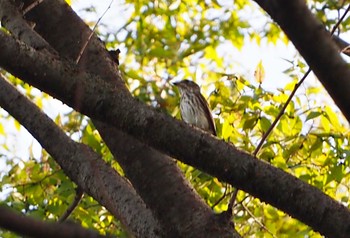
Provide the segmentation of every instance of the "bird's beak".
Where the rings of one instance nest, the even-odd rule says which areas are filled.
[[[172,83],[173,85],[177,86],[181,83],[179,82],[176,82]]]

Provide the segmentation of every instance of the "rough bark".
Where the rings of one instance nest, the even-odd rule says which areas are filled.
[[[315,188],[279,169],[260,161],[248,154],[238,150],[233,146],[191,127],[164,114],[160,113],[124,94],[95,76],[79,72],[71,65],[57,60],[47,55],[22,46],[3,33],[0,33],[0,46],[3,50],[0,55],[0,64],[9,71],[37,87],[57,97],[64,102],[92,118],[105,122],[136,137],[162,151],[184,162],[202,170],[249,193],[265,202],[269,203],[312,227],[317,231],[329,237],[347,237],[350,229],[350,215],[349,210]],[[78,107],[74,103],[74,92],[79,86],[81,99]],[[12,52],[17,52],[16,57],[9,59]]]
[[[124,169],[138,192],[158,217],[168,234],[174,236],[190,237],[237,236],[230,224],[218,224],[217,217],[199,197],[188,184],[172,159],[146,146],[122,132],[94,120],[95,124],[105,141]],[[36,29],[62,57],[75,59],[91,31],[63,1],[46,1],[26,16],[36,23]],[[99,75],[105,80],[111,83],[120,90],[128,94],[121,78],[100,41],[94,35],[79,65],[79,71],[86,71]],[[80,102],[79,93],[75,93],[75,103],[79,107]],[[134,172],[136,164],[139,173]],[[79,85],[76,92],[80,92]],[[157,173],[153,172],[157,167]],[[131,150],[133,155],[128,154]],[[51,32],[54,27],[55,31]],[[184,209],[190,207],[192,209]]]
[[[53,121],[28,99],[17,91],[13,86],[0,76],[0,105],[25,127],[37,140],[55,160],[69,177],[75,182],[88,194],[96,199],[100,204],[104,206],[127,227],[131,233],[140,237],[157,237],[162,233],[159,225],[145,205],[130,184],[105,162],[89,147],[83,144],[77,143],[70,139]]]
[[[51,52],[51,53],[55,53],[54,49],[38,34],[32,30],[32,26],[29,25],[27,21],[24,20],[22,15],[17,9],[10,1],[6,0],[1,0],[0,3],[1,7],[0,8],[0,19],[2,26],[9,30],[13,36],[20,40],[24,42],[30,43],[29,45],[35,49],[45,49]]]
[[[26,237],[39,237],[62,238],[62,237],[69,238],[89,238],[106,237],[99,235],[96,231],[87,230],[74,223],[62,223],[64,224],[49,223],[36,220],[32,218],[25,217],[18,214],[5,207],[0,207],[0,226],[4,228],[15,232]]]

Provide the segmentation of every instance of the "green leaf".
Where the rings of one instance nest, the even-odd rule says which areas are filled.
[[[326,106],[324,112],[329,121],[334,127],[334,129],[338,131],[342,131],[343,129],[339,121],[339,114],[338,116],[330,106]]]
[[[265,117],[261,117],[259,121],[259,124],[261,129],[264,133],[271,127],[271,123],[270,120],[269,120]]]
[[[174,57],[174,56],[173,52],[169,50],[165,50],[164,48],[154,48],[156,49],[151,49],[149,52],[149,54],[151,57],[162,58]]]
[[[323,130],[327,133],[329,133],[331,129],[331,124],[327,117],[323,114],[322,114],[323,116],[321,118],[321,124],[323,128]]]
[[[253,117],[249,117],[243,121],[243,130],[252,129],[256,124],[258,120],[254,115]]]
[[[326,184],[327,184],[332,181],[336,181],[336,182],[340,183],[343,178],[344,178],[345,174],[346,174],[342,165],[334,165],[336,166],[332,166],[327,177],[327,179]]]
[[[320,116],[321,114],[322,116],[322,112],[316,111],[313,111],[309,112],[306,118],[306,121],[313,119]]]

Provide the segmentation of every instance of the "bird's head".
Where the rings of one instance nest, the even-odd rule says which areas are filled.
[[[189,92],[200,92],[200,89],[198,85],[194,82],[187,79],[174,83],[174,85],[178,87],[180,91],[180,93],[182,93],[186,91]]]

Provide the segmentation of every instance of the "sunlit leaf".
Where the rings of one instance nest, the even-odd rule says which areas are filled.
[[[270,120],[269,120],[265,117],[261,117],[259,121],[259,124],[262,131],[265,132],[270,128],[271,124]]]
[[[306,118],[306,121],[313,119],[320,116],[321,114],[322,116],[322,113],[318,111],[312,111],[309,113],[308,114]]]
[[[322,116],[321,119],[321,124],[325,132],[330,132],[331,127],[331,123],[330,122],[326,116]]]
[[[255,80],[260,84],[264,81],[265,77],[265,70],[263,64],[262,65],[262,61],[261,59],[256,67],[254,74]]]
[[[253,117],[255,116],[251,117],[246,117],[248,118],[244,119],[243,124],[243,130],[252,129],[258,121],[257,117]]]

